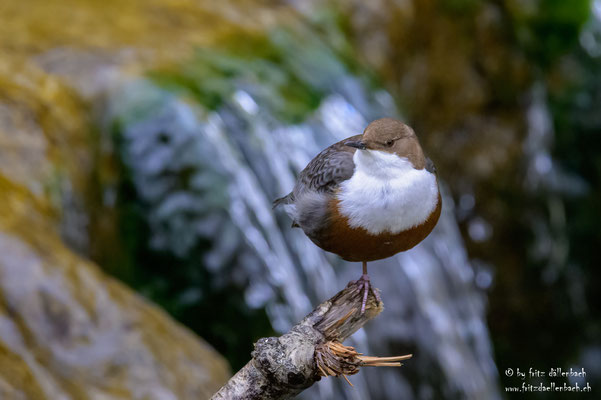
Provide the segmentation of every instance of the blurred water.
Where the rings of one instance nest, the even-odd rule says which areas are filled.
[[[335,293],[361,274],[359,264],[346,263],[314,246],[299,229],[290,229],[290,220],[282,213],[274,213],[271,208],[272,199],[291,191],[297,173],[323,148],[343,138],[362,132],[369,121],[384,116],[399,115],[386,91],[369,92],[359,80],[350,75],[340,74],[328,84],[329,90],[317,110],[300,124],[289,124],[279,119],[261,103],[260,88],[241,85],[218,111],[208,111],[198,104],[178,97],[144,80],[131,81],[112,92],[108,97],[104,118],[107,126],[118,120],[124,136],[123,158],[131,170],[139,196],[148,204],[153,248],[185,257],[200,239],[213,243],[202,261],[220,281],[246,282],[245,299],[251,307],[265,307],[274,328],[284,333],[316,305]],[[486,294],[475,285],[476,277],[467,257],[455,219],[453,201],[445,193],[443,212],[438,226],[428,239],[414,249],[387,260],[370,263],[370,275],[375,286],[381,289],[385,307],[383,314],[354,336],[351,343],[365,354],[390,355],[411,352],[416,356],[401,369],[364,370],[352,377],[353,388],[332,379],[323,380],[303,394],[302,398],[341,399],[422,399],[439,398],[498,399],[497,374],[486,324]],[[479,279],[490,284],[491,276]]]

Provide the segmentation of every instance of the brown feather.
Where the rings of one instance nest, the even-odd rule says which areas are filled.
[[[437,206],[423,223],[398,234],[385,233],[374,236],[362,228],[351,228],[346,217],[340,214],[338,210],[338,200],[334,199],[330,202],[328,217],[321,231],[316,235],[310,238],[315,244],[325,250],[336,254],[348,261],[372,261],[389,257],[403,251],[409,250],[427,237],[437,223],[441,213],[442,200],[439,193]]]

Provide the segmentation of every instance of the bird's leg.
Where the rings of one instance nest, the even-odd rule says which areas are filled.
[[[373,289],[371,285],[369,276],[367,272],[367,262],[363,261],[362,264],[363,269],[363,273],[361,277],[356,281],[351,283],[358,285],[359,290],[363,290],[363,297],[361,311],[362,315],[365,311],[369,291],[371,291],[376,299],[378,303],[382,301],[378,293]]]

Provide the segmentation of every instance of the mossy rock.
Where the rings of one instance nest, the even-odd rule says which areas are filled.
[[[128,399],[206,399],[228,379],[229,370],[225,360],[208,345],[159,309],[114,279],[107,276],[95,265],[74,253],[62,243],[54,223],[48,218],[47,205],[35,198],[25,189],[0,176],[1,201],[0,226],[0,393],[2,398],[43,400],[72,398],[83,399],[103,398]]]

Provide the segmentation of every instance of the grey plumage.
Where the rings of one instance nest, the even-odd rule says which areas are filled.
[[[432,160],[428,157],[426,157],[426,165],[425,167],[428,172],[436,174],[436,168]]]
[[[301,172],[292,192],[285,196],[277,199],[273,203],[274,208],[282,205],[293,220],[292,226],[302,228],[308,236],[319,231],[319,225],[323,225],[327,212],[328,199],[334,192],[341,182],[350,179],[354,172],[353,156],[356,149],[345,145],[346,142],[360,140],[361,134],[343,140],[332,145],[320,152]]]
[[[314,242],[319,243],[319,237],[323,229],[330,224],[328,208],[329,200],[328,195],[323,192],[312,192],[308,191],[300,195],[294,205],[295,209],[293,226],[300,227],[308,237],[312,239]]]
[[[358,135],[353,137],[345,139],[332,145],[325,149],[314,158],[301,173],[292,193],[296,196],[307,190],[312,190],[331,193],[337,188],[340,183],[348,179],[353,175],[355,166],[353,160],[353,155],[357,149],[344,145],[348,142],[359,140],[362,135]]]
[[[282,204],[290,204],[301,194],[308,190],[314,190],[320,192],[331,192],[343,181],[349,179],[353,175],[354,169],[353,155],[357,149],[345,145],[345,143],[359,139],[362,135],[358,135],[343,140],[332,145],[325,149],[309,162],[309,163],[301,172],[292,192],[285,196],[277,199],[273,203],[274,208]]]

